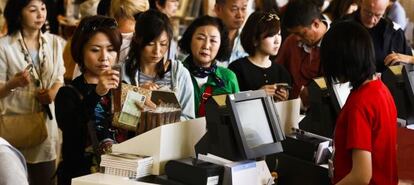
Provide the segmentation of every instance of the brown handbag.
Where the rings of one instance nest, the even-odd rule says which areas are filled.
[[[46,124],[46,119],[47,115],[43,112],[38,112],[34,113],[24,114],[4,115],[0,116],[0,137],[2,137],[6,140],[12,145],[17,148],[27,148],[35,146],[40,144],[47,139],[48,135]],[[57,62],[58,53],[57,48],[58,41],[57,37],[53,37],[53,62]],[[36,75],[32,75],[35,80],[40,81],[39,76],[40,74],[35,71]],[[27,47],[23,41],[22,45],[24,53],[28,53]],[[33,64],[33,60],[30,56],[26,61],[29,65]],[[49,108],[49,115],[50,119],[53,119]],[[40,82],[41,87],[44,85]]]
[[[44,112],[40,112],[36,113],[26,114],[6,115],[0,116],[0,137],[2,137],[6,140],[12,145],[17,148],[27,148],[35,146],[41,144],[48,136],[46,125],[46,116]]]

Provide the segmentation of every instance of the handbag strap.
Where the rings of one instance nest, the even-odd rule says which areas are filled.
[[[69,87],[68,88],[73,90],[78,96],[80,100],[83,100],[84,97],[83,96],[78,89],[74,86],[70,84],[66,84],[68,85],[65,85],[65,87]]]

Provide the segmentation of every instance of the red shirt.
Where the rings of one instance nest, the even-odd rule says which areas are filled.
[[[304,44],[300,43],[296,35],[291,34],[287,38],[283,43],[281,47],[277,57],[277,63],[283,66],[291,75],[293,90],[289,93],[291,99],[297,98],[299,96],[300,92],[302,86],[307,86],[312,79],[318,77],[322,76],[322,72],[320,66],[320,58],[319,45],[312,48],[307,48],[305,52],[305,48]]]
[[[351,92],[337,120],[335,131],[334,142],[335,151],[334,156],[334,174],[333,183],[335,184],[345,177],[352,170],[352,150],[355,149],[365,150],[371,152],[372,160],[372,176],[370,184],[396,185],[398,182],[396,158],[397,147],[396,140],[397,113],[393,98],[388,89],[380,80],[375,80],[361,86],[357,89]]]

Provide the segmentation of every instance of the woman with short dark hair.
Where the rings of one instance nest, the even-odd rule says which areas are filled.
[[[195,93],[194,100],[196,108],[195,107],[197,117],[201,117],[205,115],[205,108],[204,106],[207,98],[213,95],[230,94],[238,92],[239,90],[237,79],[234,73],[229,69],[217,66],[217,60],[223,59],[227,56],[229,40],[226,28],[220,19],[208,16],[202,16],[193,21],[186,30],[179,42],[179,46],[181,50],[190,55],[184,60],[184,64],[190,72]]]
[[[396,126],[397,114],[395,104],[392,96],[388,89],[379,78],[376,74],[374,47],[369,34],[364,27],[355,22],[345,21],[333,25],[325,35],[321,45],[321,61],[326,77],[330,84],[339,82],[342,83],[349,81],[352,89],[337,119],[334,135],[334,146],[333,165],[334,169],[333,184],[385,184],[389,185],[398,183],[396,160]]]
[[[43,115],[47,115],[44,120],[47,127],[47,138],[38,145],[27,147],[20,147],[19,149],[24,156],[28,165],[29,182],[33,185],[50,185],[54,183],[53,176],[55,170],[56,148],[58,141],[58,130],[56,122],[54,118],[54,101],[56,93],[63,83],[63,75],[65,70],[63,65],[62,52],[65,42],[60,37],[47,33],[42,32],[45,24],[47,12],[45,1],[41,0],[8,0],[4,13],[8,28],[8,32],[7,36],[0,39],[0,86],[1,116],[20,115],[31,115],[36,114]],[[32,120],[27,120],[27,124],[30,124]]]
[[[270,60],[270,56],[275,56],[278,52],[281,43],[280,26],[280,21],[278,16],[274,13],[257,11],[251,14],[248,19],[241,33],[241,43],[244,49],[249,55],[249,56],[237,60],[229,65],[229,69],[235,72],[239,83],[240,90],[242,91],[264,89],[268,95],[274,97],[277,101],[287,100],[289,96],[288,91],[291,82],[290,75],[283,66]]]
[[[74,32],[72,40],[71,49],[71,54],[74,60],[79,66],[81,72],[85,73],[87,69],[85,65],[86,65],[85,60],[85,54],[84,52],[86,45],[90,40],[90,39],[98,33],[102,33],[106,35],[106,36],[112,44],[113,49],[110,51],[118,53],[118,50],[120,50],[120,46],[119,46],[122,42],[122,37],[120,38],[119,31],[116,30],[117,22],[112,18],[101,16],[90,16],[82,19],[82,25],[77,27],[80,27]],[[114,59],[117,60],[117,58]]]
[[[72,178],[92,173],[98,170],[99,155],[109,152],[113,143],[121,142],[120,135],[123,134],[112,126],[111,101],[111,96],[110,89],[118,87],[119,81],[119,72],[110,68],[118,61],[122,39],[115,20],[111,18],[103,16],[90,16],[81,20],[72,38],[71,53],[74,60],[80,68],[82,74],[73,80],[69,86],[61,87],[56,97],[56,116],[59,127],[62,131],[62,157],[63,161],[59,164],[57,175],[59,185],[69,185]]]

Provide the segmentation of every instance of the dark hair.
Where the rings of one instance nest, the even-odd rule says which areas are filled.
[[[311,25],[314,19],[321,19],[322,15],[319,7],[311,0],[293,0],[295,1],[290,1],[288,4],[282,20],[282,25],[288,29],[294,28],[298,26],[307,27]]]
[[[261,0],[261,6],[257,6],[257,3],[255,8],[256,10],[257,11],[270,12],[274,13],[279,14],[279,8],[278,4],[276,0]]]
[[[349,81],[353,89],[357,88],[366,80],[372,78],[376,71],[375,64],[375,54],[373,44],[370,35],[366,29],[358,23],[350,21],[342,21],[333,25],[324,36],[321,45],[320,54],[320,58],[323,69],[327,79],[331,83],[340,80],[340,82]]]
[[[330,4],[325,11],[325,13],[329,13],[331,15],[332,21],[342,18],[347,14],[347,11],[352,4],[355,3],[355,0],[332,0],[330,3]]]
[[[156,5],[157,2],[160,3],[158,4],[162,6],[160,7],[164,7],[166,3],[167,0],[148,0],[150,5],[150,9],[151,9],[157,10],[158,9]]]
[[[315,4],[315,5],[321,9],[323,7],[325,0],[311,0],[311,2]]]
[[[219,5],[222,5],[226,3],[226,0],[216,0],[216,2],[215,3]]]
[[[243,29],[240,36],[240,40],[243,47],[246,52],[250,55],[254,55],[256,51],[257,46],[255,46],[255,43],[260,42],[262,39],[276,35],[280,29],[279,17],[275,14],[268,12],[264,12],[258,11],[252,13],[247,20]]]
[[[79,66],[82,72],[86,71],[85,70],[84,57],[84,48],[86,44],[95,34],[100,33],[104,33],[109,39],[115,51],[119,54],[122,42],[122,38],[121,34],[118,29],[115,19],[105,16],[97,15],[95,16],[88,16],[82,19],[75,31],[72,38],[71,43],[71,54],[73,59]]]
[[[135,33],[130,45],[130,50],[128,54],[129,59],[126,63],[126,72],[127,76],[131,79],[132,84],[136,84],[135,79],[135,73],[139,70],[140,64],[141,53],[145,46],[157,38],[165,31],[167,34],[170,46],[173,35],[172,26],[167,16],[159,11],[150,9],[148,11],[135,15],[136,24],[135,25]],[[156,67],[157,74],[159,78],[163,78],[166,71],[165,71],[163,62],[159,62]],[[165,60],[163,58],[161,61]]]
[[[5,8],[4,12],[4,16],[6,20],[7,24],[8,31],[8,35],[11,35],[15,33],[20,30],[21,30],[22,26],[22,10],[33,0],[9,0]],[[43,25],[42,30],[43,31],[45,27],[45,25]],[[45,3],[45,0],[41,0],[41,2]]]
[[[195,33],[196,29],[200,27],[209,25],[217,27],[217,28],[220,33],[220,41],[221,39],[220,47],[216,56],[215,59],[220,60],[224,60],[228,58],[229,52],[229,45],[228,32],[222,21],[218,18],[205,15],[194,20],[189,26],[184,33],[181,39],[178,44],[180,48],[183,52],[188,54],[192,57],[191,45],[193,34]]]
[[[100,0],[97,7],[97,14],[100,15],[109,16],[110,8],[111,4],[111,0]]]

